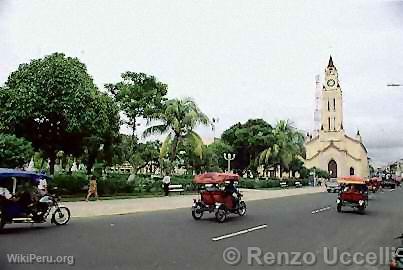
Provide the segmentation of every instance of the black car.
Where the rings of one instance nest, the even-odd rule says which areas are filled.
[[[382,188],[388,188],[395,189],[396,187],[396,182],[393,180],[389,179],[387,180],[383,180],[381,184]]]

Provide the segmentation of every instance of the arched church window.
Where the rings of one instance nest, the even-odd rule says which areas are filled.
[[[332,129],[331,128],[331,121],[329,116],[328,118],[328,130]]]
[[[330,101],[328,99],[328,105],[327,103],[328,107],[328,111],[330,111]]]
[[[355,171],[353,167],[350,167],[350,175],[354,175],[355,173]]]
[[[336,109],[336,101],[334,97],[333,99],[333,106],[334,112]]]

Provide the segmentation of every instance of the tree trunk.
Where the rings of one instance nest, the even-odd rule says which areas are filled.
[[[177,152],[177,148],[179,141],[179,135],[175,134],[174,138],[173,139],[172,145],[171,160],[173,162],[175,160]]]
[[[92,169],[95,163],[96,159],[97,153],[88,153],[88,158],[86,166],[87,174],[88,175],[90,175],[92,173]]]
[[[134,145],[136,134],[136,120],[135,117],[132,121],[132,135],[131,148],[133,152],[134,150]]]
[[[54,170],[56,158],[56,154],[51,153],[53,154],[49,155],[49,161],[50,159],[49,166],[49,171],[50,175],[54,176],[52,175],[54,175]]]

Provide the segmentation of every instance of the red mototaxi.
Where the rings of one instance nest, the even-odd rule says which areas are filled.
[[[340,177],[337,181],[342,187],[341,191],[339,194],[337,201],[337,211],[340,212],[342,211],[342,207],[351,207],[357,209],[360,213],[364,213],[366,208],[368,205],[368,190],[367,181],[365,178],[358,176],[347,176],[345,177]],[[347,187],[347,190],[344,189]]]
[[[205,188],[200,190],[200,199],[194,199],[192,210],[192,215],[194,219],[198,220],[202,218],[204,212],[215,213],[217,221],[224,222],[229,214],[232,213],[242,216],[246,214],[246,203],[241,199],[241,195],[238,190],[238,203],[234,204],[234,197],[223,190],[222,186],[229,182],[239,182],[240,176],[236,174],[224,173],[206,173],[195,176],[193,182]]]
[[[382,179],[379,177],[372,177],[371,179],[367,180],[368,190],[373,192],[373,193],[377,192],[380,188],[381,187]]]

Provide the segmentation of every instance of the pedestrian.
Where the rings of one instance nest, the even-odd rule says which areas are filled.
[[[87,203],[91,196],[95,196],[96,200],[98,200],[97,185],[96,177],[97,176],[93,175],[90,180],[89,185],[88,193],[86,199]]]
[[[163,187],[165,196],[168,196],[169,194],[169,186],[171,182],[171,178],[170,178],[169,174],[166,174],[163,179],[162,181],[163,183]]]

